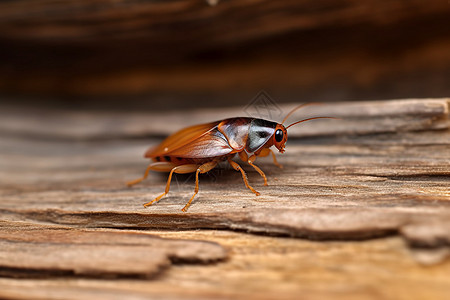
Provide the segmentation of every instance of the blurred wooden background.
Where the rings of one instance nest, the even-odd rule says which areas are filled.
[[[447,96],[450,92],[450,6],[448,1],[438,0],[381,1],[331,0],[316,1],[296,0],[236,0],[220,1],[214,6],[203,0],[166,1],[150,1],[70,0],[66,1],[21,0],[0,2],[0,94],[3,100],[16,103],[73,107],[132,109],[177,109],[185,107],[239,105],[248,103],[260,89],[265,89],[279,102],[327,101],[435,97]]]

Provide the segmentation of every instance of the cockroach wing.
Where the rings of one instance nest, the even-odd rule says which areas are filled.
[[[218,126],[218,130],[225,136],[230,146],[236,151],[241,151],[245,148],[247,141],[248,135],[251,119],[242,117],[244,118],[232,118],[221,121]]]
[[[216,129],[215,129],[185,145],[183,147],[176,149],[166,155],[188,158],[195,158],[199,159],[217,157],[226,155],[231,153],[233,150],[228,143],[225,137]]]
[[[246,148],[247,152],[252,153],[258,150],[267,143],[267,142],[274,134],[277,123],[269,121],[262,119],[253,119],[250,126]]]
[[[171,135],[167,138],[159,145],[154,148],[149,149],[145,154],[145,157],[150,158],[161,156],[174,156],[186,158],[203,158],[219,156],[228,154],[233,150],[228,144],[225,137],[217,130],[218,121],[210,123],[192,126],[181,130]]]

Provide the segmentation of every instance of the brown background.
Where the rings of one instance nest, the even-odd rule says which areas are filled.
[[[215,7],[201,0],[173,1],[96,1],[76,0],[57,2],[24,0],[1,2],[0,7],[0,93],[5,100],[27,104],[60,106],[72,108],[161,109],[175,110],[180,108],[219,105],[245,105],[263,88],[278,102],[357,100],[432,97],[442,97],[450,94],[450,7],[447,1],[439,0],[381,1],[331,0],[317,1],[295,0],[270,1],[241,0],[220,1]]]

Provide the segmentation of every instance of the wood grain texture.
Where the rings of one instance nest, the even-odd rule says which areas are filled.
[[[158,237],[140,233],[120,232],[84,230],[71,230],[71,228],[58,228],[20,225],[16,223],[1,222],[0,241],[0,276],[25,277],[32,277],[77,276],[102,278],[120,277],[149,278],[155,276],[169,267],[171,262],[182,263],[206,263],[226,259],[226,251],[220,246],[213,243],[162,239]]]
[[[230,259],[225,262],[207,266],[189,265],[175,265],[165,271],[163,275],[149,280],[100,280],[68,277],[63,280],[45,279],[22,279],[0,278],[0,295],[4,298],[27,299],[159,299],[315,299],[446,299],[449,292],[449,280],[450,262],[446,262],[424,267],[411,257],[416,254],[409,249],[400,238],[394,237],[375,239],[362,242],[324,241],[312,241],[282,237],[273,237],[247,234],[240,232],[201,230],[185,231],[164,231],[150,230],[149,233],[170,239],[193,239],[214,241],[231,250]]]
[[[296,105],[279,105],[271,100],[264,103],[262,108],[256,109],[253,102],[247,103],[243,106],[218,109],[195,109],[162,113],[157,111],[141,112],[101,112],[94,114],[83,111],[28,109],[6,106],[0,108],[0,131],[7,135],[17,135],[55,139],[76,139],[80,140],[126,138],[161,137],[171,134],[186,126],[210,122],[237,116],[248,116],[268,119],[280,122]],[[407,132],[431,129],[448,129],[450,125],[448,117],[450,98],[440,99],[417,99],[363,102],[344,102],[336,104],[328,103],[316,106],[310,106],[298,111],[288,120],[286,124],[305,118],[317,116],[328,116],[342,118],[338,121],[320,120],[304,123],[300,126],[294,126],[289,131],[289,136],[294,138],[310,136],[361,135],[365,134]]]
[[[86,298],[128,295],[137,299],[151,296],[164,298],[230,298],[263,299],[309,297],[362,298],[423,298],[444,299],[449,290],[450,220],[450,136],[448,125],[448,99],[350,103],[309,107],[305,114],[321,114],[331,111],[348,120],[333,127],[322,122],[319,129],[298,127],[287,144],[286,153],[277,157],[284,167],[281,171],[267,159],[258,159],[257,164],[268,174],[269,186],[265,188],[259,175],[245,166],[251,183],[262,195],[257,197],[245,188],[238,173],[225,165],[200,177],[200,192],[187,213],[180,211],[193,192],[193,176],[176,176],[168,197],[146,209],[141,205],[163,191],[167,174],[151,174],[146,182],[128,189],[125,182],[141,175],[147,165],[142,156],[146,149],[159,141],[149,119],[141,131],[125,130],[119,135],[107,135],[117,127],[105,125],[112,117],[87,115],[96,130],[95,135],[83,134],[83,120],[64,122],[64,117],[47,112],[41,123],[31,119],[30,123],[19,113],[16,118],[24,120],[23,127],[1,125],[0,154],[0,240],[1,244],[0,268],[7,277],[24,276],[27,270],[38,270],[38,276],[50,276],[46,266],[54,270],[72,270],[66,282],[49,279],[44,281],[0,279],[0,297],[25,298],[25,288],[38,298]],[[86,274],[100,274],[124,277],[142,274],[153,279],[148,281],[97,281]],[[104,253],[117,258],[117,265],[99,264],[93,272],[89,257]],[[131,128],[142,119],[123,113],[121,121]],[[71,257],[82,254],[86,259],[77,264],[59,257],[65,252]],[[228,260],[211,265],[184,265],[191,261],[199,263],[224,260],[228,249]],[[53,256],[39,256],[38,253],[56,253],[59,248],[68,250]],[[44,132],[52,123],[62,131]],[[157,255],[135,260],[147,251]],[[95,139],[102,129],[107,138]],[[203,112],[192,112],[192,116],[201,116]],[[217,116],[204,114],[205,119]],[[27,254],[28,245],[34,254]],[[100,246],[91,252],[92,245]]]

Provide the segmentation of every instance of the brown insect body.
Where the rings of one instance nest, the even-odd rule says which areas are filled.
[[[180,165],[188,163],[204,163],[215,159],[224,160],[229,156],[233,156],[237,153],[244,151],[248,154],[254,154],[258,155],[262,149],[271,147],[274,143],[272,137],[277,127],[277,123],[261,119],[241,117],[242,118],[232,118],[210,123],[192,126],[179,131],[169,137],[156,147],[149,149],[145,154],[145,158],[150,158],[156,162],[168,162]],[[279,151],[284,151],[281,146]],[[283,126],[284,133],[287,133]]]
[[[263,171],[253,163],[257,157],[263,157],[272,154],[274,162],[277,166],[282,167],[277,161],[275,155],[269,147],[274,146],[283,154],[287,136],[287,128],[298,123],[318,118],[312,118],[299,121],[285,127],[282,123],[297,109],[305,105],[301,105],[289,113],[281,124],[263,119],[243,117],[226,119],[219,121],[187,127],[171,135],[157,146],[148,150],[145,154],[145,158],[151,158],[154,162],[148,166],[143,177],[128,183],[129,186],[139,183],[147,177],[150,170],[157,171],[170,172],[165,191],[153,200],[144,204],[145,208],[158,201],[169,192],[170,184],[173,173],[196,173],[196,182],[194,194],[182,210],[187,210],[198,191],[198,174],[207,172],[217,166],[218,162],[227,160],[235,170],[240,171],[246,187],[259,196],[259,192],[249,185],[246,174],[239,164],[231,159],[237,154],[245,162],[251,165],[264,179],[264,185],[267,185],[267,178]]]

